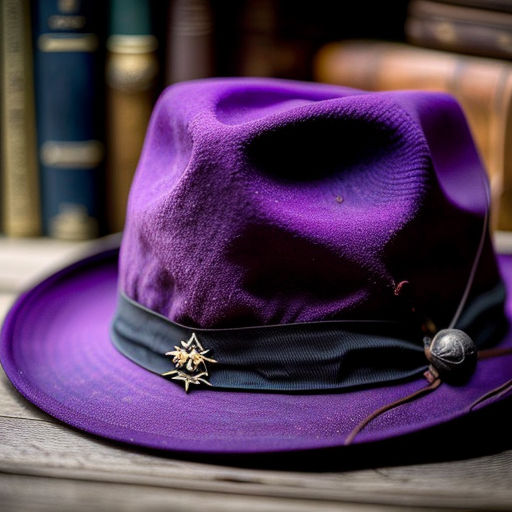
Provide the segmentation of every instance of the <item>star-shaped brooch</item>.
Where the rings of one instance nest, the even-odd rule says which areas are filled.
[[[208,374],[207,363],[217,363],[217,361],[205,355],[211,350],[203,348],[195,333],[192,334],[188,341],[181,341],[181,347],[175,346],[173,351],[166,352],[165,356],[171,356],[176,369],[162,374],[164,376],[169,376],[173,375],[172,380],[180,380],[184,382],[186,392],[188,392],[190,384],[198,385],[202,383],[212,386],[207,380]]]

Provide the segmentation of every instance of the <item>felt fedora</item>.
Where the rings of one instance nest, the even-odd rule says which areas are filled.
[[[174,85],[164,92],[155,107],[129,198],[126,226],[120,249],[103,251],[59,271],[22,295],[8,314],[2,332],[0,357],[7,376],[22,395],[51,415],[79,429],[115,440],[158,449],[216,453],[274,452],[332,447],[389,439],[464,417],[508,396],[512,388],[512,335],[508,322],[512,309],[505,292],[512,284],[512,258],[494,253],[489,232],[489,194],[486,176],[460,107],[452,97],[440,93],[409,91],[370,93],[341,87],[265,79],[212,79]]]

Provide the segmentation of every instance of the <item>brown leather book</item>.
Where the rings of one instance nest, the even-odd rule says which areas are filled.
[[[405,29],[408,40],[413,43],[426,47],[477,55],[499,58],[512,59],[512,13],[473,7],[454,5],[428,0],[413,0],[410,4]]]
[[[417,89],[434,90],[452,93],[462,105],[483,160],[490,176],[493,209],[492,214],[493,227],[503,230],[512,230],[512,62],[475,57],[419,48],[403,44],[372,41],[347,41],[328,44],[319,51],[314,62],[314,73],[316,80],[368,90]]]
[[[167,52],[166,83],[170,84],[181,81],[209,77],[214,75],[215,65],[214,59],[215,55],[214,48],[214,22],[211,5],[211,0],[175,0],[170,4],[167,37]]]

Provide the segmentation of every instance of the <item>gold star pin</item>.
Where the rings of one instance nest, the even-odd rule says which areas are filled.
[[[175,346],[173,351],[166,352],[165,355],[171,357],[176,369],[162,374],[164,376],[169,376],[173,375],[172,379],[184,381],[185,391],[188,392],[190,384],[198,385],[202,383],[212,386],[207,380],[208,374],[207,363],[218,363],[215,359],[205,356],[210,350],[203,347],[199,341],[195,333],[192,334],[188,341],[181,341],[181,346]]]

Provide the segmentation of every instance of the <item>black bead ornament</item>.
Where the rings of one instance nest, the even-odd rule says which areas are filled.
[[[466,378],[474,371],[477,360],[477,347],[471,338],[464,332],[458,329],[443,329],[436,334],[432,339],[428,338],[425,339],[425,354],[427,359],[445,380],[454,380]]]

